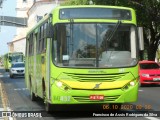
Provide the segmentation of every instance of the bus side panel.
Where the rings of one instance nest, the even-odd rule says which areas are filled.
[[[42,98],[42,75],[41,62],[41,54],[36,55],[37,57],[37,61],[36,70],[37,68],[36,75],[36,79],[37,83],[36,81],[37,89],[37,95]]]
[[[41,91],[43,91],[41,93],[43,98],[43,93],[46,89],[46,82],[45,84],[46,78],[46,54],[44,51],[41,55],[41,79],[42,87],[41,85],[42,89]]]
[[[28,50],[29,47],[28,40],[26,40],[26,44],[25,57],[25,83],[27,88],[30,89],[29,76],[29,70],[28,63],[29,65],[28,58],[29,56],[28,55],[29,53],[28,52],[29,48]]]
[[[33,93],[34,91],[34,75],[33,74],[34,66],[33,62],[34,64],[34,57],[32,56],[31,55],[28,59],[28,67],[29,67],[28,71],[29,75],[28,73],[29,77],[29,81],[31,86],[29,87],[32,87]]]
[[[51,85],[50,80],[51,66],[50,66],[52,61],[51,58],[51,39],[49,38],[47,38],[47,42],[46,57],[46,78],[45,82],[46,88],[46,93],[47,97],[46,95],[47,99],[47,100],[51,101]]]

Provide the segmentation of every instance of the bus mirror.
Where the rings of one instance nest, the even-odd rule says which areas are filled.
[[[53,27],[51,23],[49,23],[48,28],[48,32],[46,34],[47,39],[48,38],[52,38],[53,36]]]
[[[143,31],[143,27],[138,27],[138,31],[139,41],[139,48],[140,50],[144,50],[144,44]]]

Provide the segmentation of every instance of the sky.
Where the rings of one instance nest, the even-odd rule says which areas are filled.
[[[0,56],[3,55],[8,52],[8,47],[7,43],[12,41],[14,37],[16,34],[16,27],[8,26],[0,26]],[[2,3],[2,8],[0,8],[0,16],[9,16],[13,17],[11,16],[15,17],[16,15],[16,9],[15,11],[16,4],[16,0],[4,0],[3,5]]]

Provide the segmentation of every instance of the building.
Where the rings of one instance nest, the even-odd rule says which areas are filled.
[[[25,55],[25,49],[26,37],[27,31],[29,31],[43,16],[48,13],[62,2],[65,0],[17,0],[17,5],[16,9],[17,13],[17,17],[27,17],[28,19],[28,25],[27,27],[23,27],[17,28],[16,35],[12,41],[8,43],[9,48],[9,52],[23,52]]]
[[[12,41],[8,43],[9,51],[10,52],[21,52],[25,53],[25,39],[27,28],[28,27],[17,27],[16,32],[16,34]],[[16,17],[22,17],[26,18],[28,17],[27,13],[30,8],[33,4],[33,0],[16,0]]]
[[[29,30],[42,18],[43,18],[44,15],[50,12],[53,8],[57,6],[56,2],[53,0],[41,0],[34,2],[30,9],[29,9],[27,13],[28,15],[28,30]]]

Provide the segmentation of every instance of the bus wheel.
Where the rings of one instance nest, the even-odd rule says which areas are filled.
[[[33,94],[32,88],[31,86],[30,93],[30,97],[32,101],[36,101],[37,97],[36,97],[34,92]]]

